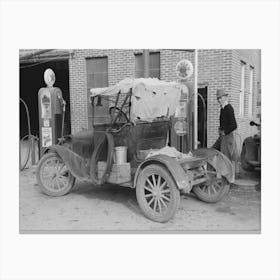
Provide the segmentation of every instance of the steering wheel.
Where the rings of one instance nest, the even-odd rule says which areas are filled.
[[[110,118],[111,116],[111,120],[112,122],[115,118],[115,123],[128,123],[129,121],[128,117],[127,116],[120,108],[114,106],[109,108]]]

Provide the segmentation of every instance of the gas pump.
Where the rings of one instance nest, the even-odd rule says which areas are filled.
[[[176,144],[178,150],[185,153],[192,149],[192,144],[190,140],[192,136],[191,127],[188,123],[192,120],[190,106],[190,96],[192,92],[192,89],[187,81],[188,78],[192,76],[193,72],[193,66],[191,62],[185,59],[182,60],[176,65],[176,74],[179,79],[179,81],[182,85],[180,102],[179,106],[176,111],[175,115],[175,119],[173,121],[173,127],[175,132],[177,136],[177,146]]]
[[[53,144],[57,144],[59,140],[63,135],[63,128],[65,109],[66,102],[63,99],[62,91],[58,88],[53,86],[55,82],[55,75],[52,69],[47,69],[44,73],[44,80],[47,86],[48,87],[41,88],[38,93],[39,122],[40,148],[40,157],[42,156],[45,149]]]

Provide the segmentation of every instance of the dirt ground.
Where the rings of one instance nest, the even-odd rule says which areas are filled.
[[[261,229],[261,192],[257,191],[253,187],[232,188],[227,196],[217,203],[211,204],[200,201],[193,195],[182,195],[179,209],[173,219],[163,224],[151,221],[144,217],[137,203],[134,189],[111,185],[106,185],[98,187],[86,182],[76,181],[74,189],[70,194],[60,197],[50,197],[41,192],[36,182],[35,166],[20,172],[19,195],[19,227],[21,233],[53,231],[75,233],[83,232],[96,233],[124,233],[128,232],[143,233],[175,233],[211,232],[215,233],[220,232],[240,233],[245,232],[258,233]]]

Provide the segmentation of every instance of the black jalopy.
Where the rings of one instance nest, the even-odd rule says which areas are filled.
[[[160,81],[156,79],[125,79],[113,87],[98,89],[92,89],[91,101],[93,110],[93,128],[65,137],[62,145],[56,145],[50,146],[46,154],[41,158],[37,170],[37,178],[39,186],[45,194],[53,196],[61,196],[70,192],[75,182],[75,178],[91,181],[94,185],[101,185],[105,183],[111,183],[136,189],[136,195],[139,206],[146,217],[157,222],[166,222],[174,217],[180,201],[180,193],[194,192],[202,201],[213,203],[219,201],[229,190],[229,183],[235,179],[231,162],[221,153],[213,149],[200,149],[192,151],[186,155],[178,152],[174,155],[167,154],[163,151],[174,151],[174,149],[167,146],[171,124],[171,118],[176,112],[182,91],[189,91],[186,87],[178,83]],[[114,161],[114,147],[127,147],[127,161],[120,164]]]

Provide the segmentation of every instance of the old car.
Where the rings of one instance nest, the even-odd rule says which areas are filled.
[[[86,180],[101,186],[106,183],[114,184],[135,189],[138,204],[145,216],[150,219],[157,222],[168,222],[175,214],[180,202],[180,193],[188,193],[193,192],[200,200],[211,203],[219,201],[229,190],[229,183],[234,180],[234,174],[231,162],[221,153],[213,149],[200,149],[182,153],[169,146],[170,133],[173,129],[171,120],[179,106],[182,93],[187,93],[187,87],[177,82],[167,82],[149,78],[151,79],[126,79],[111,87],[91,89],[92,121],[92,128],[78,132],[65,138],[64,144],[50,146],[47,153],[41,158],[37,168],[37,178],[39,186],[44,193],[53,196],[61,196],[70,192],[75,183],[75,178]]]
[[[256,126],[258,130],[258,131],[255,135],[251,136],[248,137],[244,139],[241,152],[241,164],[242,168],[246,171],[251,171],[256,170],[261,168],[261,140],[260,129],[261,125],[251,120],[250,125],[251,126]]]

